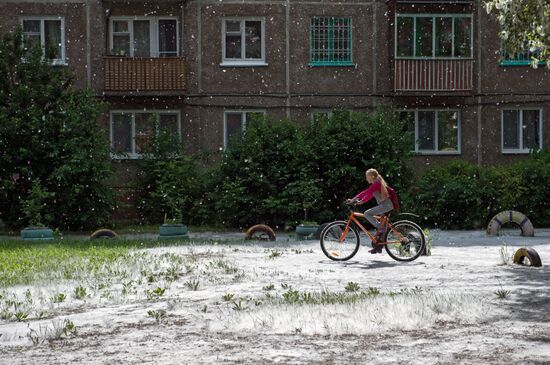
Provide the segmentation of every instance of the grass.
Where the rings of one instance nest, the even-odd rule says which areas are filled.
[[[151,247],[182,245],[189,245],[189,242],[171,242],[152,240],[128,240],[124,239],[94,240],[67,239],[42,242],[14,240],[0,240],[0,288],[29,284],[42,280],[74,279],[79,277],[82,272],[98,272],[101,268],[113,263],[118,259],[126,255],[132,250]],[[194,240],[193,244],[201,243]]]

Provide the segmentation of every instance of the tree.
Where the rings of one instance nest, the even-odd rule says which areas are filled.
[[[84,229],[93,228],[106,223],[115,204],[115,197],[104,181],[112,175],[107,133],[99,128],[97,121],[102,105],[89,90],[74,90],[71,86],[73,76],[66,66],[52,66],[50,59],[43,56],[41,47],[24,48],[21,28],[15,32],[5,34],[0,42],[0,216],[10,227],[22,227],[30,222],[23,212],[24,205],[33,189],[33,184],[41,187],[45,198],[43,203],[48,209],[47,220],[41,223],[64,229]]]
[[[536,68],[539,62],[546,62],[547,67],[550,67],[550,25],[549,21],[550,11],[550,1],[546,0],[489,0],[485,2],[487,13],[495,12],[501,28],[499,35],[503,43],[503,48],[507,53],[511,55],[523,52],[529,50],[532,55],[531,65]]]

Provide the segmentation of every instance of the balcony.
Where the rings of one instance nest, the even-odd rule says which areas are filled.
[[[184,59],[179,57],[145,58],[134,58],[124,57],[108,56],[104,57],[105,75],[105,92],[112,92],[117,93],[121,92],[144,93],[152,92],[182,93],[186,87],[185,78],[186,73]]]
[[[473,80],[473,60],[469,59],[394,59],[394,91],[416,92],[429,91],[467,91],[472,90]]]

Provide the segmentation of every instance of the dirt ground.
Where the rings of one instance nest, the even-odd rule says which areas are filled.
[[[146,249],[151,267],[156,266],[154,258],[169,254],[182,258],[181,270],[174,281],[155,283],[147,288],[164,287],[167,291],[154,299],[143,294],[144,282],[128,295],[114,277],[110,294],[94,290],[86,301],[74,300],[52,307],[49,318],[24,322],[0,321],[0,364],[329,364],[550,364],[550,273],[547,265],[550,261],[550,230],[539,230],[534,238],[514,236],[488,237],[481,231],[432,231],[433,245],[431,256],[423,256],[411,263],[396,262],[386,254],[371,256],[363,246],[355,258],[343,263],[334,262],[323,256],[317,241],[295,241],[287,236],[269,244],[244,242],[232,235],[227,243]],[[353,303],[292,303],[282,300],[293,291],[300,293],[348,293],[349,282],[355,283],[360,292],[375,289],[381,293]],[[513,265],[510,258],[520,245],[536,248],[544,265],[538,268]],[[80,282],[55,282],[12,289],[20,293],[29,289],[45,298],[61,290],[70,293]],[[56,339],[48,338],[46,327],[52,329],[68,318],[75,324],[78,333]],[[30,338],[31,329],[44,336],[39,344],[33,344]],[[125,268],[134,270],[137,279],[143,267]],[[149,313],[165,313],[158,321]]]

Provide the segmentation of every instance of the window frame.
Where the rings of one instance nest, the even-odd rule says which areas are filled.
[[[68,66],[66,55],[66,46],[65,23],[65,16],[21,16],[20,21],[21,29],[24,29],[23,22],[28,20],[33,21],[40,21],[40,36],[42,53],[42,57],[45,58],[45,44],[46,40],[45,27],[45,21],[51,21],[53,20],[61,22],[60,28],[61,36],[61,58],[57,59],[52,59],[52,65]],[[23,31],[24,36],[26,32]]]
[[[181,111],[176,109],[169,109],[165,110],[161,109],[148,110],[138,109],[117,109],[109,111],[109,131],[110,147],[112,151],[114,151],[113,144],[114,123],[113,118],[115,114],[131,114],[132,123],[131,124],[131,152],[127,153],[128,152],[121,153],[111,152],[111,159],[140,159],[143,155],[135,152],[135,150],[136,114],[143,114],[147,113],[152,114],[172,114],[177,116],[177,135],[181,140]]]
[[[410,150],[417,155],[461,155],[462,127],[462,114],[460,109],[448,108],[444,108],[440,109],[397,109],[398,113],[404,112],[413,113],[414,115],[414,150]],[[437,113],[440,112],[457,112],[457,151],[439,151],[439,123]],[[418,140],[419,142],[418,131],[419,133],[418,120],[418,112],[431,112],[435,113],[434,142],[435,150],[420,150]]]
[[[501,154],[528,154],[533,150],[528,148],[524,148],[523,143],[523,112],[526,111],[535,111],[535,110],[539,112],[539,119],[538,123],[539,131],[538,150],[543,149],[543,118],[544,116],[542,107],[525,107],[521,108],[505,108],[501,109]],[[504,111],[519,111],[519,139],[520,147],[516,149],[510,148],[504,148]]]
[[[227,149],[228,140],[227,131],[227,114],[241,114],[241,124],[242,132],[244,133],[246,126],[247,122],[246,114],[253,113],[262,113],[264,116],[264,120],[267,116],[267,111],[264,109],[228,109],[224,110],[223,119],[223,150]]]
[[[265,32],[266,23],[264,17],[224,17],[222,20],[221,34],[222,40],[222,61],[219,66],[243,67],[262,66],[268,66],[266,59],[266,41]],[[249,59],[245,58],[246,54],[246,39],[245,41],[246,34],[244,30],[246,21],[257,21],[261,22],[261,36],[262,40],[261,49],[261,58],[255,59]],[[242,44],[241,51],[241,58],[226,58],[226,22],[240,22],[241,44]]]
[[[472,60],[474,56],[474,23],[473,14],[467,13],[453,13],[449,14],[443,13],[397,13],[394,18],[394,59],[407,59],[430,60]],[[446,56],[435,56],[435,49],[436,39],[435,35],[436,25],[435,18],[452,18],[452,35],[451,48],[454,55],[455,49],[455,18],[469,18],[471,26],[470,33],[470,57]],[[416,18],[432,18],[432,56],[415,56],[416,52]],[[397,48],[398,44],[398,17],[410,17],[414,18],[413,25],[413,56],[398,56],[398,52]]]
[[[350,66],[355,66],[353,59],[353,24],[352,17],[345,17],[323,16],[314,16],[310,18],[309,32],[310,36],[309,42],[310,40],[309,61],[307,65],[315,67],[332,66],[338,67],[339,66],[343,67]],[[314,19],[320,19],[322,18],[343,19],[347,19],[349,22],[349,38],[348,36],[349,48],[350,60],[342,61],[316,61],[312,60],[314,52],[313,45],[314,41],[313,34],[313,27],[312,23]],[[334,37],[334,26],[329,32],[329,39]],[[337,49],[333,48],[329,52],[335,53]],[[333,31],[331,36],[330,31]]]
[[[114,38],[114,27],[113,23],[116,21],[128,21],[128,28],[130,47],[130,55],[125,55],[121,57],[135,58],[133,45],[134,41],[134,30],[133,21],[141,21],[145,20],[149,21],[149,38],[150,44],[149,49],[150,56],[144,58],[161,58],[159,49],[160,43],[159,20],[176,20],[176,56],[167,56],[170,57],[181,57],[181,48],[180,44],[181,40],[180,22],[178,16],[113,16],[109,18],[109,47],[108,54],[111,54],[111,50],[113,50]]]

